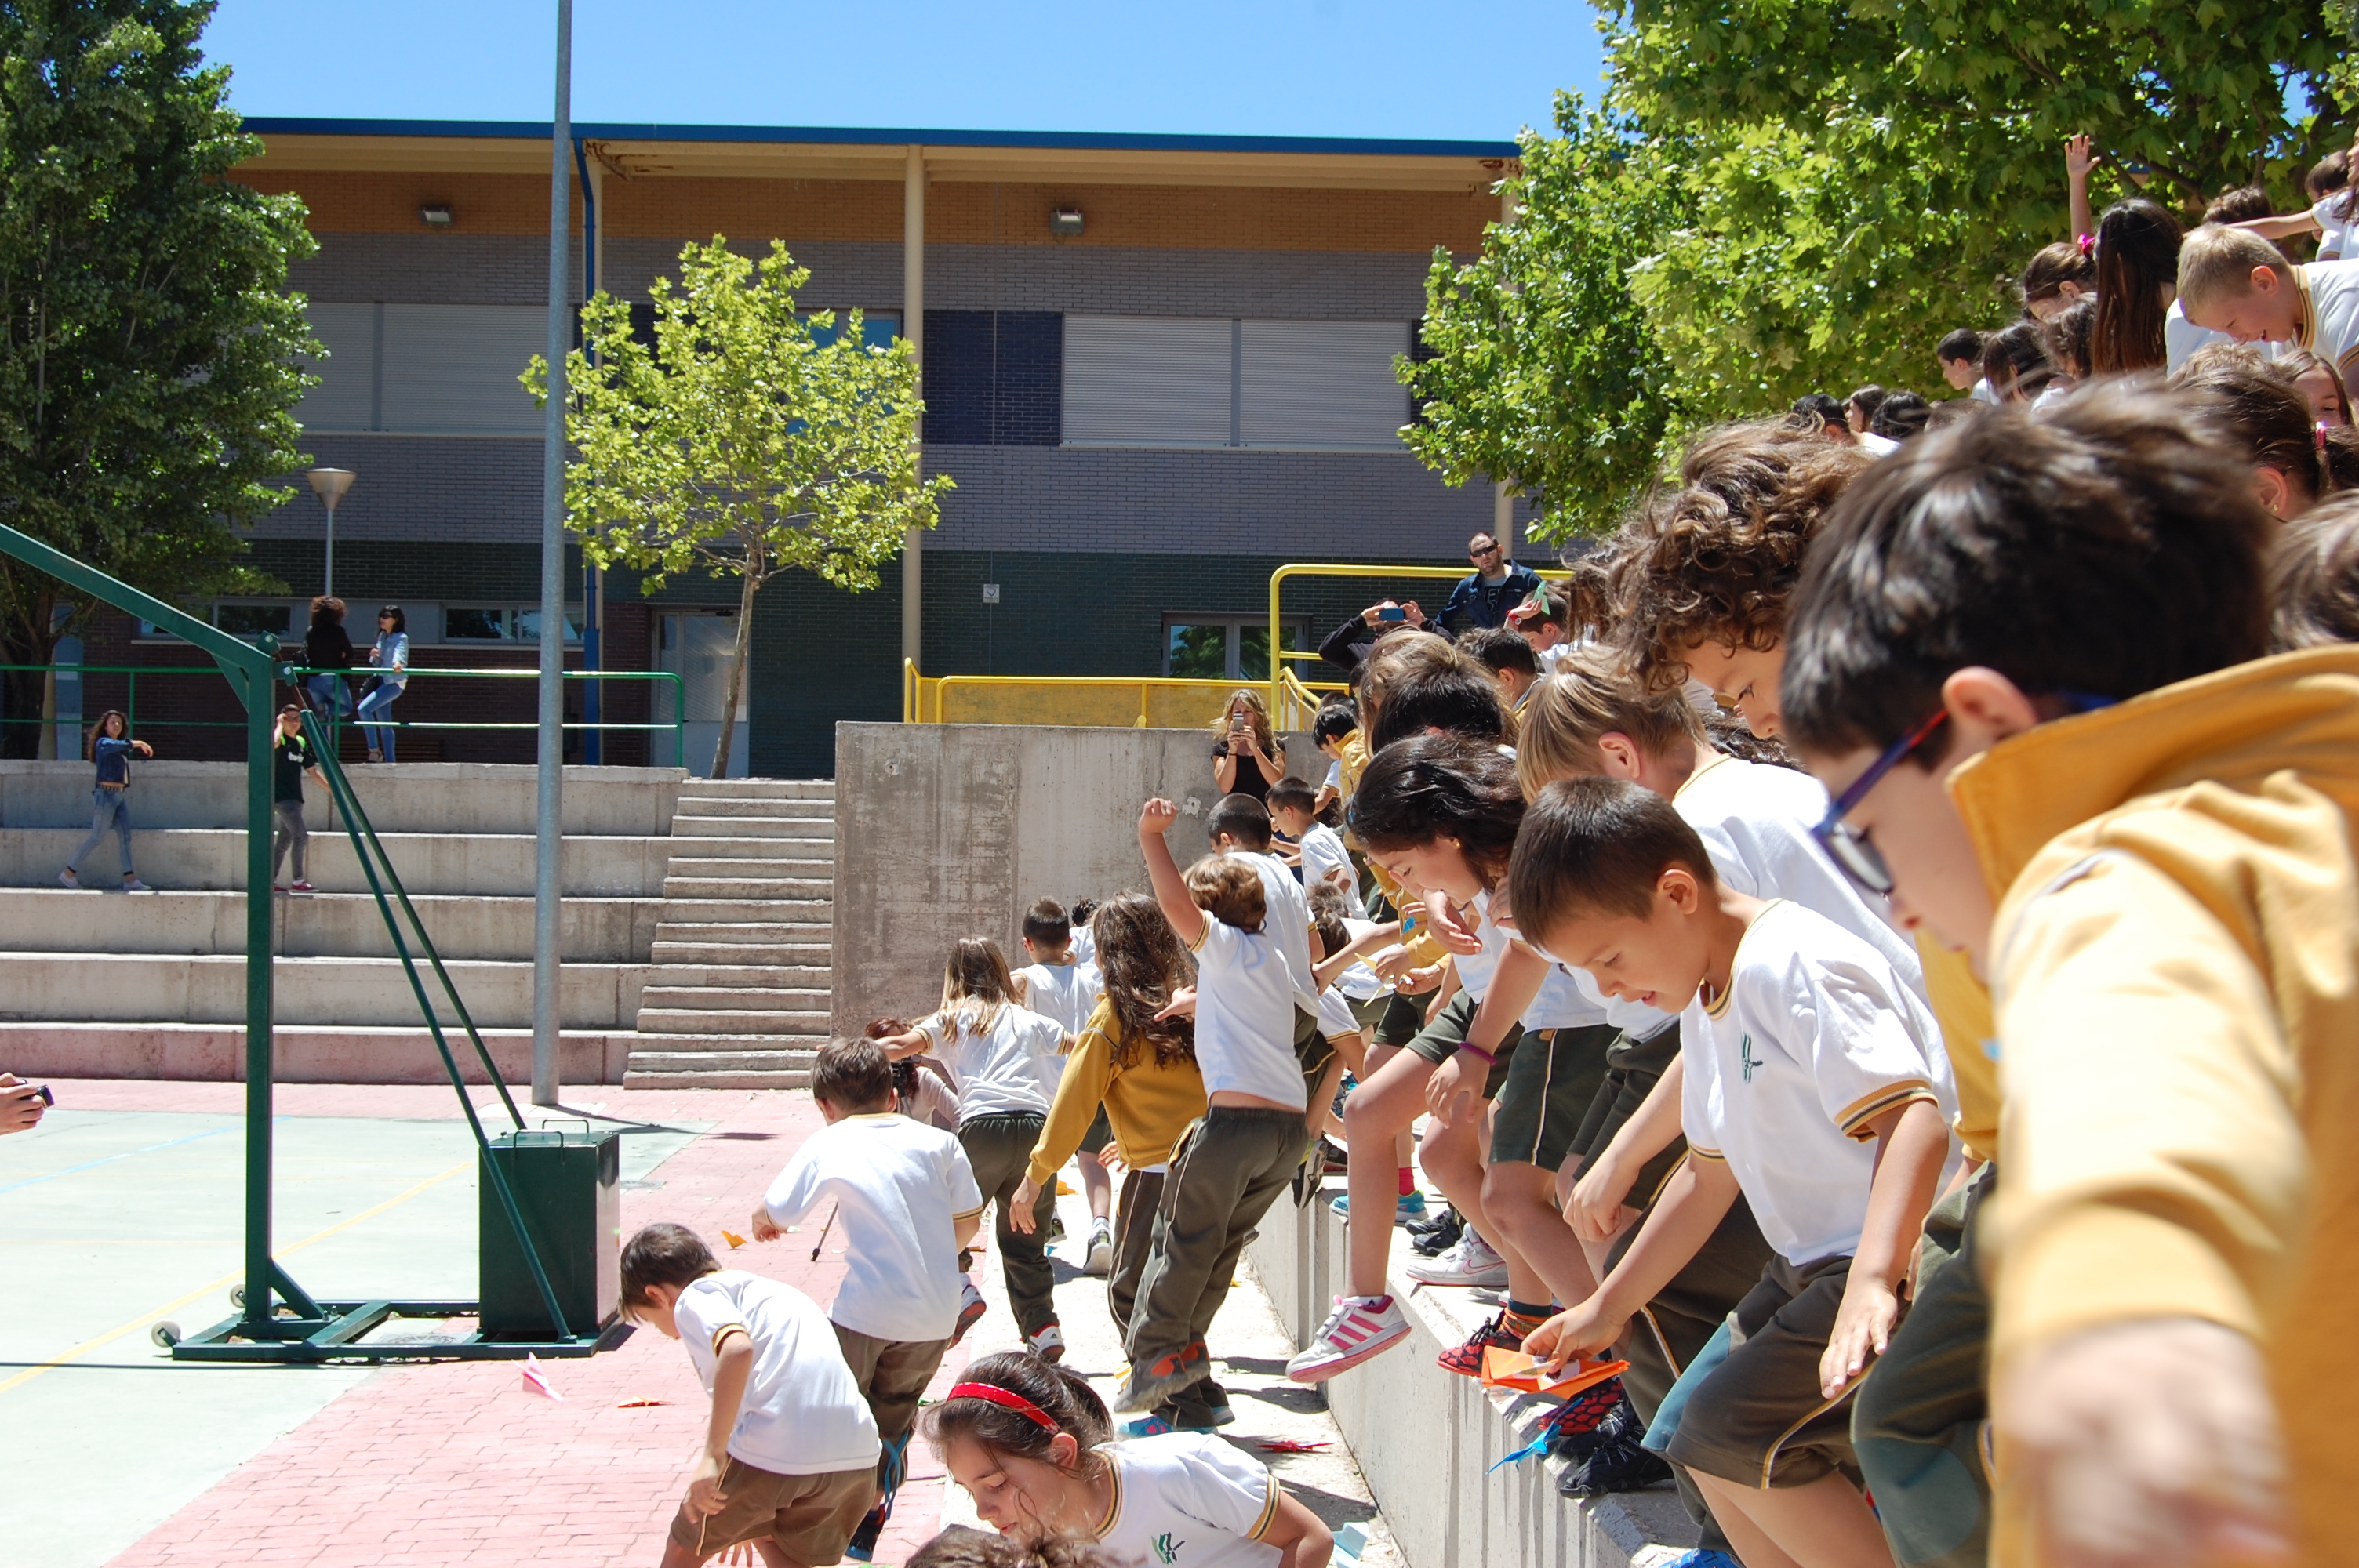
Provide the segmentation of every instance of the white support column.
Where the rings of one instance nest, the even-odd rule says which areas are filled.
[[[905,211],[903,334],[920,367],[920,389],[922,396],[926,170],[922,146],[908,146],[905,170]],[[922,569],[923,531],[913,526],[905,533],[902,589],[902,649],[904,659],[922,665]],[[913,470],[920,460],[913,451]]]
[[[1516,554],[1514,532],[1514,505],[1508,484],[1505,481],[1495,481],[1494,518],[1491,531],[1501,545],[1503,559],[1515,559]],[[1499,222],[1503,225],[1512,223],[1517,215],[1518,208],[1511,189],[1501,189]]]

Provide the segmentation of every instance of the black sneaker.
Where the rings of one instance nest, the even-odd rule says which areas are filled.
[[[1642,1446],[1635,1436],[1624,1436],[1615,1441],[1601,1444],[1582,1465],[1567,1472],[1559,1484],[1560,1494],[1571,1498],[1588,1498],[1644,1489],[1672,1478],[1669,1464],[1658,1454]]]
[[[1438,1257],[1457,1245],[1463,1234],[1463,1224],[1452,1209],[1450,1213],[1450,1223],[1421,1235],[1412,1235],[1411,1245],[1421,1256]]]
[[[1634,1432],[1625,1422],[1636,1420],[1634,1412],[1618,1377],[1591,1388],[1552,1413],[1545,1423],[1549,1455],[1579,1465],[1600,1448],[1625,1436],[1643,1436],[1643,1423]]]
[[[1415,1238],[1447,1227],[1458,1227],[1462,1222],[1452,1206],[1445,1205],[1439,1209],[1405,1226]]]
[[[1327,1167],[1326,1159],[1327,1144],[1323,1138],[1314,1141],[1291,1176],[1292,1195],[1298,1209],[1305,1206],[1319,1195]]]
[[[886,1509],[881,1504],[869,1511],[853,1533],[842,1554],[847,1560],[862,1563],[871,1562],[886,1521]]]
[[[1326,1173],[1330,1174],[1343,1174],[1348,1173],[1348,1152],[1322,1137],[1320,1141],[1320,1147],[1323,1150]]]

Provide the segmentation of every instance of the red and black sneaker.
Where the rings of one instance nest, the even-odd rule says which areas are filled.
[[[1621,1379],[1617,1377],[1591,1387],[1549,1414],[1542,1424],[1542,1433],[1549,1444],[1549,1454],[1576,1462],[1586,1459],[1601,1440],[1601,1429],[1626,1400]]]
[[[1437,1358],[1437,1363],[1446,1370],[1464,1376],[1479,1378],[1483,1369],[1484,1351],[1494,1346],[1518,1352],[1523,1346],[1523,1336],[1508,1330],[1505,1325],[1505,1313],[1495,1314],[1481,1325],[1462,1345],[1444,1350]]]

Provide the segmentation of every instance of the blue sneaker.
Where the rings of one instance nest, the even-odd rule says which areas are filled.
[[[1421,1189],[1398,1198],[1393,1222],[1397,1226],[1406,1226],[1424,1218],[1429,1211],[1426,1200]],[[1332,1212],[1348,1222],[1350,1216],[1350,1205],[1348,1194],[1333,1199],[1330,1206]]]
[[[1742,1568],[1735,1558],[1715,1550],[1698,1548],[1690,1550],[1661,1564],[1658,1568]]]

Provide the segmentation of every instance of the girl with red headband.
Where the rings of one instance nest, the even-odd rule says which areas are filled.
[[[1111,1442],[1111,1419],[1103,1402],[1081,1377],[1027,1354],[1010,1352],[978,1358],[941,1403],[923,1411],[919,1426],[988,1525],[1028,1542],[1063,1535],[1097,1542],[1121,1560],[1197,1568],[1321,1568],[1332,1555],[1332,1535],[1310,1508],[1290,1497],[1266,1467],[1216,1436],[1183,1432]]]

